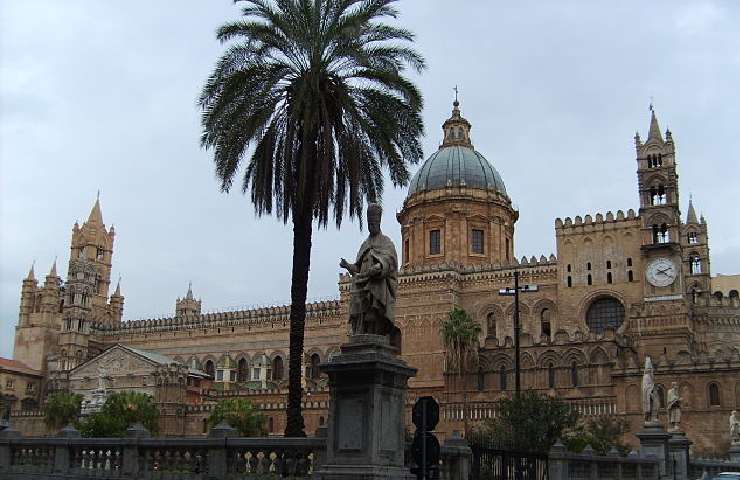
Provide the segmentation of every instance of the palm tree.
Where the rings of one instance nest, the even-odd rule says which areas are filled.
[[[471,318],[467,312],[463,309],[458,307],[454,307],[447,318],[440,324],[440,332],[447,356],[447,370],[451,373],[461,374],[477,361],[479,338],[481,331],[481,326]]]
[[[409,181],[408,163],[417,163],[422,157],[422,95],[404,73],[407,66],[422,72],[425,60],[407,44],[415,37],[408,30],[382,23],[383,19],[398,16],[390,0],[245,0],[244,19],[224,24],[216,33],[220,42],[233,42],[222,56],[204,86],[198,101],[202,109],[202,147],[213,150],[217,176],[223,191],[228,192],[244,160],[243,193],[249,191],[257,216],[273,213],[293,226],[293,250],[291,294],[289,384],[286,436],[302,436],[304,427],[300,407],[305,311],[313,222],[325,228],[331,215],[338,228],[345,214],[361,217],[364,200],[379,201],[383,190],[383,169],[387,169],[394,186],[405,186]]]

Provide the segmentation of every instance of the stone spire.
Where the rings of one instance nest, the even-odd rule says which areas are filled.
[[[691,195],[690,196],[687,217],[687,224],[698,224],[697,217],[693,204],[693,199]]]
[[[647,141],[656,140],[663,144],[663,139],[653,106],[650,104],[651,118],[650,127],[649,131]]]
[[[31,280],[31,281],[35,280],[35,275],[34,270],[35,264],[35,260],[34,260],[27,275],[26,280]]]
[[[94,205],[91,211],[88,219],[88,223],[95,223],[103,225],[103,219],[99,199],[99,191]]]
[[[121,296],[120,287],[120,279],[121,281],[120,275],[119,277],[116,288],[112,296],[116,296],[119,297]]]
[[[57,277],[57,267],[56,265],[57,261],[56,256],[50,271],[48,275],[50,277]]]
[[[192,290],[192,281],[189,281],[189,284],[187,293],[185,298],[188,300],[194,300],[194,298]]]

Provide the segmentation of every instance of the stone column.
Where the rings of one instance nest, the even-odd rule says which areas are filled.
[[[569,476],[568,471],[568,461],[566,457],[567,450],[564,444],[558,439],[548,452],[548,478],[551,480],[567,480]]]
[[[659,460],[660,473],[661,477],[667,475],[670,471],[669,461],[668,442],[671,435],[664,430],[662,425],[658,422],[646,422],[641,430],[635,434],[638,438],[640,442],[640,454],[645,457],[652,456]]]
[[[675,465],[675,478],[678,480],[688,480],[689,464],[689,448],[692,443],[686,436],[685,432],[678,430],[671,430],[672,437],[668,440],[669,456],[668,462],[672,472]]]
[[[139,473],[141,467],[139,464],[139,439],[151,437],[149,432],[142,423],[136,423],[128,428],[126,431],[126,437],[131,440],[123,445],[123,454],[122,471],[124,475],[135,478]]]
[[[68,473],[70,468],[71,449],[69,444],[65,445],[57,445],[55,449],[54,458],[54,472],[64,474]],[[64,438],[80,438],[81,436],[79,431],[75,429],[73,425],[70,424],[59,432],[59,437]]]
[[[7,425],[6,428],[0,431],[0,472],[5,471],[10,471],[12,460],[12,449],[11,444],[13,439],[21,438],[20,432]]]
[[[350,337],[349,342],[341,346],[341,353],[319,367],[330,377],[330,402],[325,465],[316,473],[321,480],[342,480],[356,478],[367,480],[384,480],[414,478],[404,466],[404,411],[408,377],[416,375],[416,370],[407,366],[405,362],[397,358],[386,337],[375,335],[363,334]]]
[[[208,455],[208,479],[222,479],[227,477],[227,457],[226,438],[237,436],[237,431],[224,420],[210,429],[208,437],[214,439],[223,439],[223,443],[214,444],[209,450]]]
[[[730,462],[739,463],[740,463],[740,443],[736,442],[733,442],[728,452]]]
[[[468,479],[471,473],[472,453],[467,441],[461,437],[459,432],[453,432],[452,437],[446,439],[442,447],[442,456],[446,461],[445,470],[442,476],[444,480]]]

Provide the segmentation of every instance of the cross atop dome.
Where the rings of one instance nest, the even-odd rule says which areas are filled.
[[[461,116],[458,97],[459,90],[456,85],[455,90],[455,99],[453,103],[452,115],[443,124],[444,139],[440,148],[451,146],[464,146],[472,149],[473,147],[470,137],[471,124],[466,119]]]

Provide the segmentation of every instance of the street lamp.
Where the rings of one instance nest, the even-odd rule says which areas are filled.
[[[514,269],[514,288],[499,289],[499,296],[514,296],[514,335],[515,357],[515,396],[519,396],[521,391],[520,374],[520,343],[519,339],[520,335],[519,308],[519,291],[527,293],[538,291],[538,286],[533,284],[527,284],[520,287],[519,282],[519,271]]]

